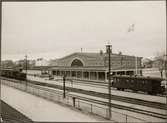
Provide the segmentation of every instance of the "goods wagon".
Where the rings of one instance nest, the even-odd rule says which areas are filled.
[[[147,92],[148,94],[152,94],[154,95],[159,94],[163,94],[165,91],[165,87],[161,85],[161,81],[164,79],[158,78],[137,76],[112,76],[113,78],[112,87],[117,88],[117,90],[121,90],[128,89],[132,90],[136,92],[138,91]]]

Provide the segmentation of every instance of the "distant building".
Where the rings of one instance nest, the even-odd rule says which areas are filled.
[[[57,59],[52,59],[51,61],[50,59],[48,66],[57,66],[58,65],[57,61],[59,60]]]
[[[73,53],[69,55],[59,59],[56,62],[57,66],[55,67],[50,68],[50,72],[55,76],[61,76],[65,75],[68,77],[70,77],[78,79],[92,80],[96,80],[107,81],[108,65],[108,54],[106,49],[106,53],[101,52],[97,53],[89,53],[79,52]],[[137,68],[137,73],[140,74],[141,72],[140,67],[141,69],[141,61],[142,57],[129,56],[127,55],[117,54],[111,53],[111,72],[113,72],[113,74],[132,75],[134,75],[136,71],[136,66]]]
[[[49,61],[47,61],[47,60],[42,58],[38,58],[35,62],[35,66],[48,66],[49,65]]]
[[[23,60],[19,60],[15,62],[15,67],[18,68],[26,69],[26,63],[27,65],[27,69],[33,69],[33,68],[35,65],[35,60],[27,60],[27,62],[24,58]]]
[[[154,62],[153,60],[152,67],[155,68],[159,68],[160,62],[159,60],[155,60]]]
[[[36,61],[34,60],[28,60],[28,64],[30,69],[33,69],[35,65]]]
[[[25,66],[25,60],[19,60],[15,62],[16,66],[21,67]]]
[[[165,69],[165,62],[166,64],[165,60],[161,59],[157,59],[159,60],[154,60],[152,63],[152,67],[155,68]]]
[[[142,60],[142,66],[145,68],[152,68],[152,63],[154,62],[150,59],[146,58]]]

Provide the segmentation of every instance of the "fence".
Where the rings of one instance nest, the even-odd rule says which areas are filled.
[[[108,120],[109,115],[109,111],[107,106],[102,106],[104,105],[97,104],[74,97],[72,95],[66,94],[66,98],[63,98],[63,92],[48,88],[49,87],[43,87],[38,85],[28,84],[27,83],[27,87],[25,83],[25,82],[20,81],[19,83],[9,81],[5,80],[1,80],[2,84],[4,84],[8,86],[13,87],[20,90],[24,91],[43,98],[54,102],[59,103],[62,105],[72,106],[81,110],[85,112],[89,112],[90,113],[95,114],[104,118],[107,118]],[[147,122],[147,121],[125,114],[118,112],[112,110],[112,120],[114,120],[116,122]]]

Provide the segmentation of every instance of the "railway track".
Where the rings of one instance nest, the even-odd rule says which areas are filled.
[[[112,107],[115,108],[119,109],[133,112],[142,114],[147,115],[158,118],[165,119],[166,119],[166,115],[164,114],[162,114],[150,111],[139,109],[134,108],[130,107],[117,104],[111,103]],[[71,97],[76,97],[74,98],[89,102],[102,105],[104,106],[108,106],[108,102],[104,101],[96,100],[97,99],[88,98],[76,95],[77,94],[72,94],[68,93],[67,95]],[[63,92],[59,92],[59,94],[63,95]],[[51,90],[49,91],[54,91],[55,93],[55,90]],[[47,89],[45,88],[45,90],[49,90]]]
[[[166,119],[166,115],[164,114],[162,114],[150,111],[139,109],[134,108],[130,107],[117,104],[110,103],[112,104],[110,105],[114,108],[115,108],[119,109],[133,112],[142,114],[147,115],[154,117],[161,118],[162,119]],[[87,98],[79,96],[77,96],[73,94],[68,94],[70,95],[74,97],[74,96],[79,99],[90,102],[106,106],[108,106],[108,102],[96,100],[95,99]]]
[[[166,118],[166,114],[162,114],[146,110],[134,108],[133,107],[125,106],[117,104],[111,103],[111,104],[113,108],[117,108],[119,109],[128,111],[142,114],[158,118],[164,119]],[[67,94],[68,96],[72,97],[76,97],[76,99],[78,99],[89,102],[102,105],[104,106],[108,106],[108,102],[103,101],[90,98],[80,96],[73,94],[69,94],[71,93]],[[57,90],[53,90],[53,87],[45,88],[47,86],[45,86],[38,84],[30,83],[28,84],[32,85],[38,89],[39,89],[39,88],[49,92],[55,93],[56,91]],[[63,92],[59,92],[59,94],[63,95]],[[23,82],[22,84],[24,84]],[[60,90],[62,90],[61,88]],[[16,83],[16,80],[15,81]]]
[[[111,99],[113,100],[120,101],[128,103],[140,105],[149,107],[153,108],[166,110],[166,104],[162,103],[149,101],[138,99],[136,99],[128,97],[119,96],[115,95],[111,95]],[[101,98],[108,99],[109,95],[107,93],[103,93],[92,91],[85,90],[76,88],[68,87],[66,87],[66,90],[70,92],[74,92],[88,95],[93,96],[99,97]],[[28,82],[33,84],[45,86],[53,88],[57,88],[58,89],[63,90],[63,86],[54,84],[44,83],[36,81],[28,81]],[[16,81],[18,80],[13,80]]]
[[[66,83],[67,82],[68,83],[73,82],[73,84],[82,85],[88,85],[92,87],[97,87],[101,88],[108,89],[108,83],[107,82],[99,81],[87,80],[73,79],[67,79]],[[137,92],[127,89],[123,90],[126,92],[137,93],[142,94],[146,95],[144,94],[150,95],[148,93],[144,92]],[[167,95],[163,94],[156,94],[158,95],[153,95],[156,96],[164,97]],[[62,82],[62,79],[53,79],[55,80],[51,80],[53,81]],[[116,88],[112,88],[111,86],[112,90],[118,90]],[[121,91],[120,89],[119,91]]]
[[[119,96],[115,95],[111,95],[111,99],[113,100],[120,101],[124,102],[129,103],[140,105],[154,108],[166,110],[166,105],[162,103],[155,102],[149,101],[138,99],[136,99],[128,97]],[[99,97],[101,98],[108,99],[109,95],[105,93],[103,93],[92,91],[85,90],[76,88],[68,87],[66,87],[66,90],[70,92],[74,92],[88,95],[93,96]],[[39,82],[35,81],[29,81],[32,83],[36,83],[34,84],[46,86],[59,89],[63,90],[63,86],[59,85],[52,84]]]
[[[70,82],[68,83],[72,82],[76,84],[81,83],[87,85],[91,85],[98,86],[102,87],[107,88],[108,84],[109,83],[99,81],[95,81],[85,80],[71,79],[67,79],[67,82]],[[55,79],[52,81],[62,81],[62,79]]]
[[[111,99],[113,100],[120,101],[128,103],[140,105],[154,108],[166,110],[166,105],[162,103],[147,101],[139,99],[137,99],[126,97],[114,95],[111,95]],[[73,92],[85,94],[98,97],[108,99],[109,97],[109,95],[105,93],[96,92],[92,91],[86,91],[81,89],[77,89],[75,88],[71,90],[71,88],[68,88],[70,89],[68,90]]]

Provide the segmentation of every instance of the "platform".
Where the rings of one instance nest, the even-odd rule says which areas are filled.
[[[32,122],[32,120],[20,112],[9,105],[3,101],[1,100],[2,115],[2,122],[6,122],[4,123],[9,122],[19,122],[17,123],[22,122],[24,121],[25,123],[28,122],[26,123]]]
[[[95,116],[94,115],[86,114],[80,111],[69,107],[63,106],[36,96],[32,95],[22,91],[3,85],[1,86],[1,94],[2,100],[3,100],[13,107],[27,116],[34,121],[45,122],[86,122],[92,122],[107,121],[106,119]]]

